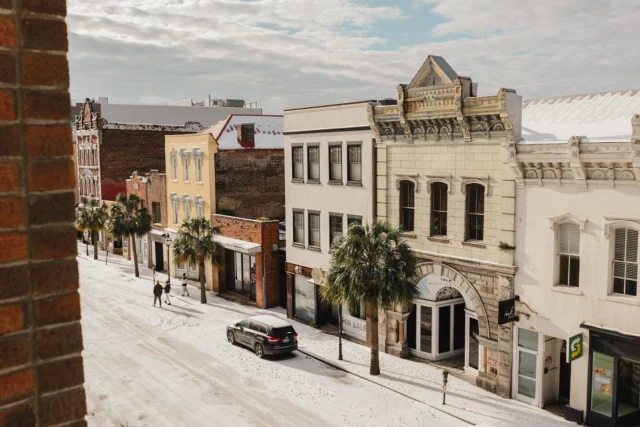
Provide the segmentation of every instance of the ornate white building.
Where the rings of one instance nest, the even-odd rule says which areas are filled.
[[[399,84],[397,104],[369,106],[369,119],[376,141],[377,191],[375,195],[376,216],[405,229],[405,238],[419,257],[420,297],[412,307],[397,307],[380,314],[380,342],[383,350],[404,357],[410,354],[430,360],[458,358],[479,386],[506,396],[510,395],[512,349],[512,324],[498,325],[498,302],[512,297],[515,269],[512,248],[515,240],[515,183],[509,157],[521,135],[522,99],[513,90],[501,89],[496,96],[477,97],[471,78],[459,76],[442,57],[429,56],[408,86]]]
[[[542,407],[558,402],[570,405],[565,411],[568,418],[595,426],[636,425],[640,422],[640,299],[637,288],[639,256],[640,210],[640,116],[634,114],[640,113],[640,91],[630,91],[530,100],[523,107],[523,140],[509,151],[508,161],[516,179],[516,266],[515,292],[521,300],[515,305],[520,320],[514,325],[512,397]]]

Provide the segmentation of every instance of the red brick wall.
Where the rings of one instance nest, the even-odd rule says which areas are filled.
[[[279,225],[277,221],[258,221],[213,214],[211,224],[220,226],[222,235],[228,237],[261,245],[261,252],[256,254],[256,302],[259,307],[266,308],[274,307],[279,305],[279,274],[278,251],[273,252],[273,246],[278,244]],[[228,260],[224,259],[217,273],[214,272],[214,292],[226,292],[225,273],[225,264]],[[263,295],[264,286],[266,286],[266,302]]]
[[[71,157],[73,153],[70,124],[70,100],[68,92],[67,31],[65,22],[66,4],[64,0],[33,1],[29,0],[0,0],[0,425],[25,426],[63,424],[76,426],[85,425],[86,406],[85,401],[78,282],[74,220],[74,196],[75,176]]]
[[[246,149],[244,150],[220,150],[216,157],[216,210],[224,209],[233,211],[237,217],[255,219],[262,217],[267,217],[271,219],[284,219],[285,215],[284,168],[284,149]]]
[[[103,200],[114,200],[117,193],[126,191],[125,181],[129,178],[134,171],[165,170],[165,135],[180,134],[186,134],[182,132],[178,133],[163,131],[160,125],[157,130],[136,130],[102,129],[102,144],[100,148],[100,165]]]

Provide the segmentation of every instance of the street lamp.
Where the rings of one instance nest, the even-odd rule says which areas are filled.
[[[167,269],[167,273],[168,277],[167,281],[170,285],[170,255],[171,257],[170,250],[170,245],[172,241],[171,237],[170,237],[169,233],[162,234],[162,238],[163,237],[168,250]]]

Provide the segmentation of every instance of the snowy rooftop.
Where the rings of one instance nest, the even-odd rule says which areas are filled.
[[[567,142],[571,136],[587,136],[586,142],[619,142],[630,141],[632,132],[631,119],[634,114],[640,114],[640,90],[629,90],[627,91],[609,92],[535,99],[528,100],[523,103],[522,120],[522,143],[542,143]]]
[[[210,133],[218,143],[220,149],[226,150],[235,149],[245,149],[238,143],[237,127],[243,123],[254,123],[254,128],[255,132],[254,136],[256,149],[284,149],[284,135],[283,137],[284,123],[283,116],[279,115],[240,115],[232,114],[219,121],[200,133]]]

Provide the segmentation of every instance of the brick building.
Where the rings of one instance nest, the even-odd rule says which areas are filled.
[[[109,123],[101,117],[99,112],[95,111],[91,100],[87,99],[74,125],[74,143],[77,144],[78,189],[80,201],[86,200],[87,197],[94,197],[106,201],[114,201],[118,193],[127,191],[125,182],[135,170],[164,170],[164,141],[165,135],[196,133],[202,130],[202,126],[196,122],[187,122],[184,126],[169,125]]]
[[[70,120],[69,80],[67,59],[66,1],[62,0],[35,1],[0,1],[0,389],[0,426],[69,425],[84,426],[86,414],[78,286],[73,201],[74,180]]]
[[[280,283],[281,273],[279,255],[279,221],[266,221],[247,219],[214,214],[210,217],[213,225],[221,226],[221,235],[215,239],[223,248],[220,265],[213,279],[213,291],[220,293],[230,291],[242,295],[255,302],[258,307],[267,308],[278,306],[280,302]]]
[[[142,264],[150,268],[155,268],[159,271],[164,271],[168,265],[168,258],[169,254],[165,245],[163,236],[165,227],[167,226],[166,195],[166,174],[156,170],[152,170],[143,176],[139,175],[137,171],[134,171],[130,178],[126,180],[126,190],[127,194],[136,194],[142,199],[142,206],[147,208],[152,219],[152,230],[148,235],[142,238],[136,238],[136,248],[138,252],[138,263]],[[125,243],[123,253],[130,257],[128,250],[130,245]]]

